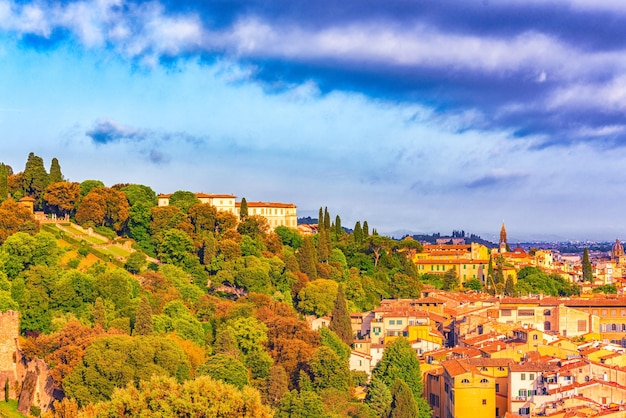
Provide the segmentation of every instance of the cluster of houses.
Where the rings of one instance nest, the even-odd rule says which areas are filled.
[[[573,416],[626,416],[626,298],[601,296],[574,298],[512,298],[425,289],[425,295],[418,299],[402,299],[382,300],[381,306],[369,312],[353,313],[351,317],[355,339],[350,359],[350,368],[370,373],[382,357],[386,346],[401,336],[407,338],[419,356],[424,380],[424,396],[430,404],[435,418],[468,417],[515,417],[546,416],[563,418]],[[311,324],[315,327],[326,325],[329,318],[318,318]]]

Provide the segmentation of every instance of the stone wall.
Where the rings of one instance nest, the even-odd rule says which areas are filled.
[[[17,363],[19,359],[18,345],[17,341],[19,334],[19,316],[18,312],[10,310],[0,314],[0,388],[2,395],[0,398],[4,399],[4,386],[7,379],[9,380],[9,384],[10,398],[16,399],[19,392],[19,385],[16,385],[17,377]]]

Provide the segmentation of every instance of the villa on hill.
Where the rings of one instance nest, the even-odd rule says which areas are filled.
[[[279,226],[283,226],[291,228],[297,228],[297,218],[296,205],[291,203],[269,202],[247,202],[248,212],[249,215],[257,215],[267,219],[270,229],[273,230]],[[218,211],[229,212],[239,217],[240,214],[241,202],[236,202],[236,196],[227,194],[216,194],[196,193],[196,197],[203,203],[207,203],[215,207]],[[171,194],[161,194],[157,196],[158,202],[158,206],[169,206]]]

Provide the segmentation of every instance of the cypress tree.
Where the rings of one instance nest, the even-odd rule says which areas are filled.
[[[390,418],[413,418],[419,416],[417,401],[413,398],[410,387],[403,380],[397,379],[394,383],[392,390],[392,398]]]
[[[341,220],[339,215],[336,215],[335,224],[335,231],[337,235],[337,237],[340,237],[342,235],[343,231],[341,224]]]
[[[323,226],[324,224],[324,229],[328,232],[330,232],[330,216],[327,207],[325,207],[324,214],[324,221]]]
[[[593,274],[592,265],[590,261],[589,255],[588,248],[585,248],[583,253],[582,266],[582,273],[583,281],[585,282],[589,282],[593,281]]]
[[[369,237],[369,226],[367,221],[364,221],[363,226],[363,237],[365,238]]]
[[[240,220],[243,221],[248,215],[248,209],[247,202],[245,198],[242,198],[240,205]]]
[[[505,283],[505,288],[504,290],[506,295],[509,296],[514,296],[515,294],[515,289],[513,280],[512,276],[508,276]]]
[[[8,177],[9,173],[8,172],[8,168],[4,163],[0,163],[0,203],[8,198]]]
[[[487,285],[489,286],[494,285],[495,288],[495,280],[493,263],[493,259],[491,253],[489,256],[488,272],[487,277]]]
[[[297,256],[298,263],[302,272],[308,275],[310,280],[314,280],[317,279],[316,254],[316,250],[311,236],[308,236],[303,239],[302,245],[298,251]]]
[[[355,225],[353,233],[355,242],[358,244],[360,244],[362,242],[363,238],[363,232],[362,230],[360,221],[357,221]]]
[[[28,157],[23,174],[23,188],[25,193],[35,198],[37,202],[36,206],[41,207],[44,192],[49,184],[49,176],[44,167],[43,159],[31,152]]]
[[[332,316],[329,327],[346,345],[351,345],[353,341],[352,327],[350,318],[345,299],[345,296],[342,284],[339,285],[332,311]]]
[[[144,296],[141,300],[138,306],[134,324],[133,335],[151,335],[153,332],[152,313],[152,309],[147,299]]]
[[[64,178],[62,174],[60,165],[57,158],[53,158],[51,162],[49,178],[49,182],[50,184],[64,181]]]
[[[104,329],[106,329],[106,312],[103,300],[101,297],[97,297],[94,304],[94,310],[93,314],[94,320],[94,325],[96,326],[98,325]]]

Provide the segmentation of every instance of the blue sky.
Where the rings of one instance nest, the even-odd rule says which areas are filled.
[[[316,215],[320,205],[341,216],[344,226],[363,219],[381,232],[401,230],[428,233],[462,229],[489,237],[497,235],[503,219],[512,239],[626,239],[624,216],[626,169],[626,3],[618,0],[492,1],[315,1],[274,0],[254,1],[136,1],[114,0],[48,1],[0,0],[0,160],[22,171],[29,151],[43,157],[47,164],[56,156],[69,180],[101,179],[108,185],[123,182],[147,184],[160,193],[187,190],[210,193],[232,193],[240,198],[296,203],[300,215]]]

